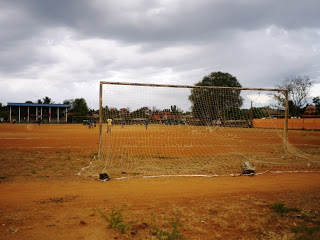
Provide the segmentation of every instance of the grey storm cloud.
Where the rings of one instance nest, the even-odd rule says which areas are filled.
[[[70,0],[66,1],[58,0],[48,0],[44,1],[34,0],[18,1],[2,1],[1,5],[3,16],[8,18],[1,27],[8,27],[9,32],[7,36],[9,41],[13,38],[31,37],[38,32],[50,27],[68,27],[79,33],[82,37],[91,36],[115,39],[126,41],[153,41],[157,42],[168,41],[180,41],[184,42],[193,41],[211,41],[215,33],[238,30],[250,30],[275,25],[288,30],[304,28],[319,28],[320,18],[318,12],[320,5],[320,1],[300,1],[296,0],[280,1],[254,1],[250,0],[238,1],[202,1],[154,1],[150,0],[138,1],[98,1]]]
[[[30,96],[55,94],[60,99],[85,96],[96,106],[96,101],[92,96],[96,95],[98,81],[108,79],[118,81],[152,82],[193,84],[209,73],[215,71],[224,71],[236,76],[243,86],[258,87],[272,87],[289,75],[308,75],[316,79],[316,84],[320,84],[319,80],[320,38],[320,2],[315,0],[306,1],[292,0],[281,1],[273,0],[266,1],[252,0],[233,1],[229,0],[135,0],[129,1],[45,0],[1,0],[0,5],[0,102],[14,101],[18,94],[21,100]],[[41,88],[42,84],[48,87]]]

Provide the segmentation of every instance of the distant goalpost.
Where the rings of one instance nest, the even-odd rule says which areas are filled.
[[[288,90],[279,89],[191,86],[110,82],[101,81],[99,99],[99,146],[98,157],[82,170],[81,175],[90,176],[97,176],[101,173],[106,173],[113,178],[140,176],[152,177],[157,176],[207,176],[228,175],[234,173],[241,173],[241,167],[244,162],[250,162],[257,172],[300,169],[307,165],[301,153],[288,143]],[[285,107],[276,108],[269,105],[265,106],[270,95],[275,92],[282,92],[286,100]],[[111,119],[112,126],[107,127]]]

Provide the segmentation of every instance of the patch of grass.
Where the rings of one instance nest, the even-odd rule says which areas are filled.
[[[37,174],[37,171],[34,169],[32,169],[31,172],[33,174]]]
[[[303,225],[291,227],[291,232],[297,235],[295,239],[302,240],[311,240],[320,239],[320,221],[314,220],[312,219],[317,217],[311,211],[305,210],[303,210],[301,211],[302,215],[302,219],[304,220],[308,223],[308,227],[307,225]]]
[[[0,176],[0,180],[3,180],[7,178],[6,176]]]
[[[313,221],[312,219],[316,218],[316,216],[313,212],[309,210],[304,210],[304,208],[301,212],[302,216],[302,219],[309,222],[315,223],[318,221]]]
[[[182,227],[182,225],[179,218],[178,217],[174,219],[169,222],[169,229],[165,230],[159,229],[159,228],[156,223],[155,218],[155,216],[152,212],[151,216],[153,217],[153,222],[152,227],[153,231],[150,233],[158,239],[161,240],[180,240],[184,239],[180,232],[180,230]]]
[[[281,202],[277,202],[271,205],[271,209],[277,212],[278,213],[287,213],[292,211],[293,212],[300,212],[300,210],[296,208],[293,208],[287,207],[285,203]]]
[[[314,226],[310,227],[303,225],[301,226],[296,226],[291,228],[291,231],[296,234],[301,233],[305,233],[311,235],[317,232],[320,232],[320,226]]]
[[[123,210],[118,210],[112,209],[112,210],[109,214],[109,216],[108,216],[98,209],[98,210],[101,215],[109,224],[108,228],[112,228],[118,231],[123,234],[131,227],[129,223],[125,223],[124,221],[124,217],[122,213]]]

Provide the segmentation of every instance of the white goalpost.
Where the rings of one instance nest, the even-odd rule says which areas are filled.
[[[100,86],[99,106],[99,146],[98,159],[94,160],[85,170],[83,175],[94,176],[104,173],[115,178],[134,176],[157,176],[161,175],[172,176],[212,176],[239,173],[244,162],[250,162],[256,171],[277,170],[293,170],[301,165],[293,152],[293,148],[288,141],[288,90],[279,89],[214,87],[131,83],[109,82],[101,81]],[[274,92],[282,92],[286,99],[285,106],[277,108],[272,105],[270,95]]]

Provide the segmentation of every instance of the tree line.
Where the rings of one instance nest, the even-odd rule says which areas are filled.
[[[121,118],[125,119],[142,118],[146,118],[154,113],[167,112],[173,115],[192,115],[192,117],[198,119],[205,125],[209,125],[216,120],[243,120],[255,118],[269,117],[265,110],[284,108],[285,104],[285,96],[284,92],[275,92],[271,95],[276,102],[278,106],[268,106],[261,108],[242,109],[244,99],[240,96],[242,86],[239,82],[236,77],[228,73],[218,72],[213,72],[205,76],[194,86],[229,87],[231,88],[206,89],[196,88],[192,89],[189,99],[191,103],[191,112],[184,112],[175,105],[173,105],[168,109],[160,109],[144,107],[138,109],[131,112],[128,108],[117,109],[106,106],[104,108],[104,114],[112,118]],[[309,97],[310,90],[315,80],[307,76],[291,76],[275,86],[277,89],[288,89],[289,97],[289,111],[290,117],[301,117],[304,112],[306,107],[310,104]],[[68,104],[72,107],[68,110],[69,114],[68,122],[72,117],[76,117],[92,115],[96,111],[93,109],[89,109],[85,98],[77,98],[63,100],[63,104]],[[50,97],[46,96],[42,99],[38,99],[36,102],[26,101],[26,103],[30,103],[47,104],[54,103]],[[9,110],[7,106],[3,106],[0,102],[0,117],[5,118],[9,118]],[[312,98],[312,104],[320,110],[320,96]]]
[[[152,109],[146,106],[140,108],[133,111],[130,110],[130,108],[123,108],[119,109],[106,106],[103,109],[104,114],[109,118],[116,119],[130,120],[137,119],[144,119],[149,118],[147,119],[153,118],[149,116],[152,116],[157,115],[161,117],[161,119],[165,116],[169,118],[171,117],[175,117],[189,114],[189,112],[185,112],[179,108],[175,105],[173,105],[169,107],[171,108],[163,109],[158,109],[156,106],[152,107]]]

